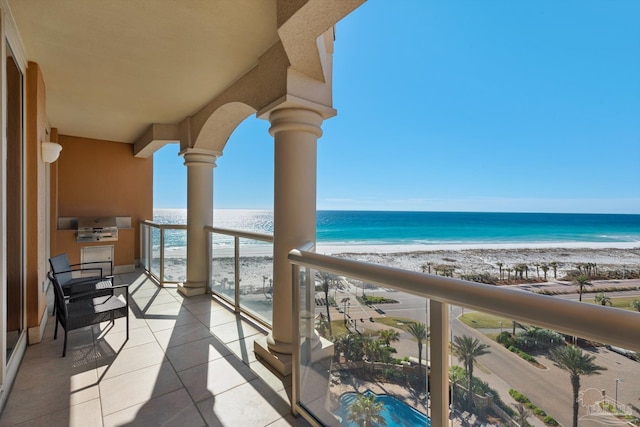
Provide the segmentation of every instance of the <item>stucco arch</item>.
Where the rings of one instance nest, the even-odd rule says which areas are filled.
[[[211,114],[202,127],[194,143],[193,148],[209,150],[216,152],[222,152],[229,138],[236,128],[241,123],[248,117],[257,111],[254,107],[242,102],[229,102],[221,106]]]

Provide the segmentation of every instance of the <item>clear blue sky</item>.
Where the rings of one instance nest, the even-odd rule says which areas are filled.
[[[640,0],[445,1],[404,0],[398,1],[370,0],[337,25],[334,59],[334,105],[339,115],[323,123],[324,136],[318,142],[317,209],[378,210],[640,213]],[[273,209],[273,141],[268,132],[268,122],[250,116],[232,135],[214,173],[214,207]],[[186,208],[186,170],[175,146],[168,146],[154,156],[154,207]]]

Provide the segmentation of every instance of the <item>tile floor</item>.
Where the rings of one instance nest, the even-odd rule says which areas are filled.
[[[175,288],[160,288],[141,271],[116,276],[115,284],[130,283],[130,338],[125,343],[125,319],[117,319],[114,326],[107,323],[70,332],[66,358],[62,358],[63,335],[53,340],[54,318],[50,316],[42,343],[28,347],[19,372],[0,420],[0,426],[237,426],[309,426],[303,419],[290,415],[291,377],[283,379],[256,359],[253,350],[253,341],[267,333],[260,327],[237,315],[208,295],[183,299]]]

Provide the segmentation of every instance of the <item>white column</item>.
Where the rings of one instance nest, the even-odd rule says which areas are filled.
[[[323,119],[318,112],[300,108],[283,108],[271,112],[269,118],[271,125],[269,132],[274,137],[275,149],[274,180],[274,244],[273,275],[274,279],[273,302],[273,329],[267,340],[267,351],[288,355],[292,354],[292,269],[287,258],[289,251],[307,242],[316,240],[316,176],[317,140],[322,134],[321,126]],[[282,367],[282,357],[275,356],[279,361],[273,366],[285,375],[290,374],[290,367]],[[258,348],[259,344],[254,349],[269,362],[268,355]]]
[[[181,152],[185,159],[184,163],[187,169],[187,281],[179,286],[178,290],[185,296],[192,296],[206,293],[208,264],[208,252],[206,235],[203,227],[213,225],[213,169],[217,158],[221,153],[207,150],[190,148]]]

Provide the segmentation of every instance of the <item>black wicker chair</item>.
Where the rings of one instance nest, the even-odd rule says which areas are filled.
[[[112,288],[113,280],[113,276],[103,274],[103,269],[94,265],[104,264],[107,262],[95,262],[76,264],[70,264],[66,252],[49,259],[50,266],[53,274],[62,288],[64,295],[73,299],[77,299],[73,294],[84,294],[91,291],[101,289],[100,294],[95,296],[113,294]],[[75,271],[84,275],[81,277],[73,277]],[[54,306],[53,314],[55,314],[57,308]],[[110,265],[110,274],[112,271],[112,265]],[[90,277],[85,275],[90,273]]]
[[[62,357],[66,356],[67,337],[68,331],[107,321],[114,322],[116,318],[126,317],[126,339],[129,339],[129,320],[128,285],[110,286],[111,293],[104,295],[104,290],[97,289],[75,294],[71,297],[65,297],[62,287],[54,274],[49,273],[49,278],[54,286],[56,313],[56,321],[54,339],[57,339],[58,322],[62,326],[65,332]],[[124,289],[124,301],[113,292],[118,289]]]

